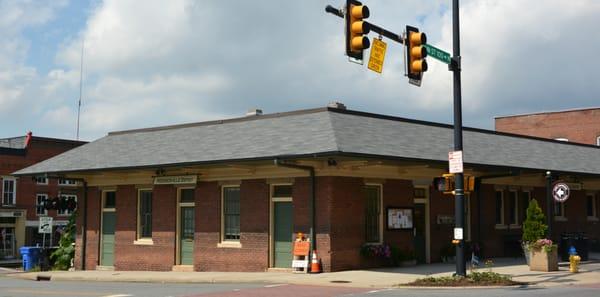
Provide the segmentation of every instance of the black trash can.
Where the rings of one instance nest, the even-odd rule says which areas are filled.
[[[559,247],[559,251],[560,257],[562,261],[569,261],[569,250],[571,246],[575,247],[577,254],[581,257],[581,261],[587,261],[589,254],[589,246],[590,242],[589,239],[584,232],[574,232],[570,233],[566,232],[561,234],[560,242]]]

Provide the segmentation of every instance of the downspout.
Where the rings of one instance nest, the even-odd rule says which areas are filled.
[[[315,169],[311,166],[292,164],[276,158],[273,163],[278,166],[296,169],[308,171],[310,178],[310,192],[309,207],[310,211],[309,215],[310,225],[310,231],[309,229],[311,250],[313,252],[316,248],[315,214],[316,212],[316,189],[315,185],[316,181],[315,176]]]

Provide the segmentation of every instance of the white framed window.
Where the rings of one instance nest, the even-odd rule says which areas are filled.
[[[48,178],[44,176],[36,176],[35,179],[36,184],[41,185],[48,185]]]
[[[365,203],[365,243],[382,243],[383,239],[383,222],[382,207],[383,209],[382,200],[382,186],[377,184],[366,184],[363,188]]]
[[[239,242],[240,240],[240,195],[240,186],[223,186],[222,190],[221,227],[222,225],[221,236],[221,242],[230,241],[234,241]]]
[[[44,206],[44,202],[48,199],[48,194],[43,194],[39,193],[37,194],[36,195],[36,214],[39,216],[47,216],[48,213]]]
[[[495,222],[496,228],[506,228],[504,214],[505,205],[504,198],[504,192],[501,190],[496,190],[495,193]]]
[[[598,204],[597,199],[598,199],[594,193],[590,193],[586,195],[586,209],[587,219],[590,221],[598,221]]]
[[[77,182],[74,180],[67,179],[63,178],[59,178],[58,181],[58,185],[61,186],[73,186],[77,185]]]
[[[554,201],[554,217],[555,221],[567,221],[566,212],[565,202],[558,202]]]
[[[10,177],[4,177],[3,179],[2,186],[3,184],[2,191],[2,204],[6,206],[14,206],[16,203],[16,178]]]
[[[596,142],[597,146],[600,146],[600,134],[598,137],[597,135]]]
[[[138,189],[138,202],[137,225],[137,239],[143,239],[152,240],[152,209],[153,205],[152,201],[153,195],[152,189]]]
[[[60,193],[59,198],[63,198],[68,200],[69,199],[74,199],[75,202],[77,202],[77,195],[71,194],[61,194]],[[58,209],[57,211],[57,215],[60,216],[68,216],[72,214],[72,211],[68,210],[69,209],[62,210]]]

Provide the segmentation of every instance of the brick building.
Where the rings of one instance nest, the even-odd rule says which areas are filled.
[[[18,258],[18,247],[25,245],[41,244],[42,239],[37,232],[39,216],[52,216],[55,220],[55,225],[60,226],[65,224],[68,212],[57,213],[53,210],[48,211],[41,207],[41,200],[50,197],[56,197],[60,194],[69,195],[69,191],[77,190],[76,184],[67,180],[50,180],[44,177],[33,178],[29,177],[18,177],[11,175],[11,173],[62,153],[83,144],[83,142],[33,136],[29,132],[26,136],[0,139],[0,193],[2,193],[2,200],[0,204],[0,260]],[[53,235],[52,240],[56,242],[58,238]]]
[[[600,146],[600,108],[586,108],[561,111],[545,112],[517,115],[495,117],[495,127],[496,131],[560,140]]]
[[[68,178],[82,181],[78,217],[76,264],[77,269],[234,271],[264,271],[269,269],[290,267],[292,233],[299,232],[310,234],[326,272],[377,266],[383,264],[359,253],[365,245],[390,244],[407,254],[413,253],[419,262],[438,262],[450,251],[454,224],[454,197],[432,189],[432,178],[447,172],[447,154],[452,148],[452,126],[355,111],[339,106],[266,115],[256,114],[234,119],[116,132],[81,147],[17,172],[18,176],[46,175],[55,178]],[[562,180],[577,186],[565,204],[569,209],[553,228],[553,238],[565,230],[585,230],[593,241],[599,239],[598,202],[600,187],[600,150],[589,146],[471,128],[464,128],[465,173],[478,177],[479,190],[466,196],[466,243],[479,245],[486,257],[520,254],[519,240],[527,202],[535,198],[546,210],[546,172],[550,171]],[[592,197],[594,205],[586,205],[586,197]]]

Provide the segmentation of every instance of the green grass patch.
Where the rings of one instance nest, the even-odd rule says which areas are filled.
[[[459,276],[426,277],[418,279],[410,283],[406,284],[406,286],[417,286],[440,287],[449,287],[472,286],[502,286],[521,285],[524,283],[513,281],[511,276],[499,274],[494,272],[472,272],[465,277]]]

